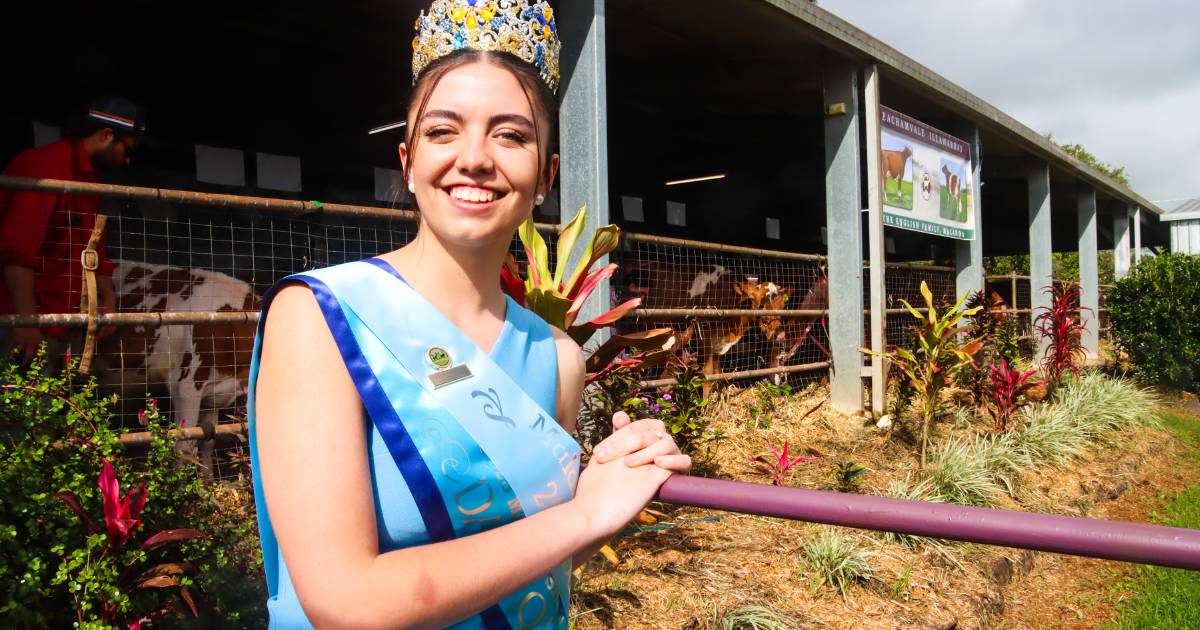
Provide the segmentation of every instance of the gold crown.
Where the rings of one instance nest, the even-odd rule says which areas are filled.
[[[413,41],[413,82],[417,79],[424,68],[437,59],[459,49],[467,48],[476,50],[508,52],[535,66],[553,92],[557,93],[560,77],[559,65],[560,45],[553,11],[547,2],[524,0],[434,0],[427,13],[422,11],[415,24],[416,35]]]

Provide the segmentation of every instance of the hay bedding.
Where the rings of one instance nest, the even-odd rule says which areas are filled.
[[[879,533],[839,529],[871,553],[875,578],[852,587],[845,598],[818,580],[802,558],[802,542],[817,531],[816,526],[782,520],[660,505],[652,506],[667,513],[666,529],[629,533],[612,544],[621,561],[616,567],[598,556],[583,567],[573,595],[574,628],[710,628],[720,613],[747,604],[762,604],[793,617],[804,627],[853,628],[970,628],[1006,625],[1008,616],[1021,619],[1016,627],[1054,623],[1065,614],[1052,598],[1071,589],[1085,571],[1113,571],[1125,565],[1039,554],[1031,575],[1019,575],[1021,564],[1029,565],[1034,555],[1008,549],[956,544],[948,555],[927,547],[913,549],[885,542]],[[756,397],[754,389],[730,387],[720,393],[708,412],[725,435],[697,467],[701,475],[766,483],[748,460],[788,440],[795,455],[810,447],[822,457],[799,465],[789,482],[790,486],[828,490],[835,485],[835,465],[850,459],[873,470],[861,478],[861,493],[883,494],[889,483],[915,471],[917,448],[905,430],[881,431],[864,418],[841,415],[828,405],[826,388],[813,385],[780,402],[771,425],[756,429],[747,410]],[[1121,446],[1099,446],[1073,466],[1022,473],[1016,500],[1003,495],[996,506],[1099,518],[1109,514],[1096,506],[1109,502],[1124,489],[1149,484],[1145,474],[1167,471],[1168,466],[1142,466],[1155,454],[1178,446],[1165,431],[1149,429]],[[1138,511],[1111,517],[1145,520]],[[938,427],[941,436],[951,433],[948,421]],[[989,426],[981,420],[974,430]]]

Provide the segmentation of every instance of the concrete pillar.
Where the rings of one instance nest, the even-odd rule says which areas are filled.
[[[591,234],[597,227],[609,224],[606,84],[605,0],[561,0],[558,4],[558,27],[563,46],[561,55],[560,116],[560,151],[562,168],[560,174],[560,220],[565,223],[571,220],[580,208],[586,207],[588,213],[584,234]],[[588,321],[609,309],[609,283],[606,279],[597,287],[579,315],[579,321]],[[602,330],[594,339],[593,343],[607,339],[607,330]],[[573,256],[580,255],[586,239],[580,239]],[[600,264],[607,264],[607,256]]]
[[[969,144],[972,158],[972,207],[971,212],[975,219],[974,237],[971,241],[955,240],[956,283],[956,297],[960,297],[965,293],[983,289],[985,285],[984,276],[981,204],[981,146],[978,128],[974,125],[962,125],[960,133]]]
[[[1142,257],[1141,222],[1142,222],[1142,211],[1140,207],[1134,207],[1133,216],[1133,266],[1140,264]]]
[[[1028,213],[1031,303],[1034,317],[1050,306],[1050,296],[1044,290],[1053,283],[1050,183],[1048,166],[1042,162],[1030,167],[1027,177],[1029,206]],[[1042,356],[1048,340],[1039,340],[1037,357]]]
[[[863,343],[863,270],[860,186],[860,153],[859,140],[857,68],[847,60],[829,54],[824,61],[822,72],[825,120],[824,128],[826,188],[826,215],[828,254],[829,306],[828,324],[833,364],[830,377],[831,401],[836,409],[849,413],[863,410],[862,374],[863,356],[859,350]]]
[[[1097,360],[1099,356],[1099,292],[1096,195],[1092,187],[1080,184],[1077,195],[1077,212],[1079,273],[1081,290],[1080,301],[1081,310],[1080,317],[1085,329],[1081,340],[1089,361]]]
[[[1123,208],[1113,216],[1114,260],[1114,276],[1118,279],[1125,277],[1130,269],[1130,261],[1131,249],[1128,211]]]

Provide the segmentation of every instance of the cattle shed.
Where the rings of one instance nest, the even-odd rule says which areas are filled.
[[[1200,198],[1195,198],[1173,203],[1160,219],[1169,226],[1170,236],[1170,248],[1172,252],[1190,254],[1200,254]]]
[[[747,362],[716,361],[726,378],[784,371],[829,374],[833,401],[841,410],[882,409],[883,366],[866,362],[858,349],[896,341],[896,298],[915,299],[920,280],[928,281],[942,301],[985,286],[984,256],[1030,254],[1030,277],[1008,278],[1010,307],[1028,313],[1047,301],[1040,289],[1052,283],[1051,252],[1078,251],[1084,308],[1099,308],[1097,250],[1115,249],[1118,276],[1147,248],[1167,245],[1162,209],[1059,149],[1039,133],[808,0],[560,0],[555,3],[563,43],[560,136],[563,168],[551,200],[534,216],[543,223],[562,224],[586,205],[590,225],[619,224],[629,236],[614,257],[623,271],[598,297],[643,290],[647,302],[637,321],[689,326],[696,309],[725,310],[730,318],[776,314],[783,319],[733,327]],[[0,160],[56,137],[58,121],[96,94],[122,94],[147,106],[155,144],[140,155],[136,167],[105,181],[111,184],[274,199],[271,203],[156,195],[109,195],[105,202],[114,259],[192,272],[215,273],[245,284],[251,297],[225,315],[240,326],[253,319],[253,297],[286,274],[381,253],[407,242],[415,229],[404,192],[396,186],[398,129],[377,131],[403,118],[410,77],[412,23],[424,0],[368,0],[352,3],[233,3],[171,4],[132,0],[118,12],[94,3],[21,3],[6,10],[15,28],[5,40],[14,95],[0,104]],[[972,240],[960,240],[884,226],[879,169],[881,106],[961,140],[969,147],[972,188],[965,193],[976,223]],[[788,301],[728,302],[713,294],[685,303],[711,284],[750,277],[791,294]],[[731,325],[705,321],[710,338],[730,333]],[[1091,326],[1085,343],[1092,354],[1099,353],[1098,326]],[[779,329],[800,347],[770,345]],[[608,306],[597,298],[592,314]]]

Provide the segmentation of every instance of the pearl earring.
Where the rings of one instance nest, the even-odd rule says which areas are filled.
[[[408,191],[411,193],[415,193],[415,185],[413,181],[409,180],[407,186]]]
[[[541,194],[536,194],[535,197],[534,202],[535,200],[535,205],[539,206],[543,204],[545,200],[545,196]]]

